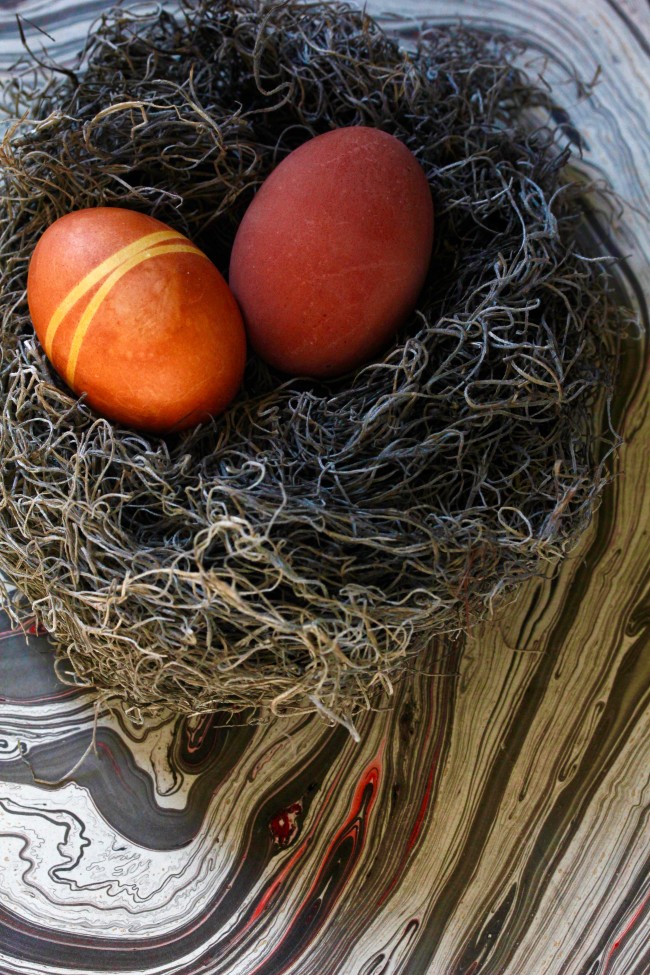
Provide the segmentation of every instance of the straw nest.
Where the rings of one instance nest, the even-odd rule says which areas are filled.
[[[568,127],[552,128],[553,106],[540,78],[521,68],[523,49],[515,42],[455,27],[427,29],[408,52],[371,19],[346,5],[228,1],[185,3],[178,14],[119,9],[102,18],[73,69],[60,69],[41,55],[29,55],[3,91],[4,106],[21,121],[10,128],[2,145],[1,294],[0,569],[17,590],[12,613],[33,613],[54,636],[63,678],[124,701],[135,715],[162,707],[193,714],[217,709],[246,722],[274,714],[317,712],[353,728],[354,715],[380,702],[434,633],[457,633],[489,613],[495,598],[565,555],[584,531],[606,479],[605,462],[617,439],[603,420],[611,392],[615,338],[624,320],[611,295],[607,260],[581,254],[584,188],[570,176]],[[333,383],[286,381],[251,356],[241,393],[224,416],[167,440],[142,435],[100,419],[70,393],[50,367],[34,335],[24,298],[28,260],[38,237],[54,219],[75,208],[113,204],[147,211],[192,237],[225,273],[236,227],[257,186],[286,154],[311,136],[340,125],[380,126],[410,146],[427,173],[436,205],[437,235],[430,275],[416,312],[383,358]]]

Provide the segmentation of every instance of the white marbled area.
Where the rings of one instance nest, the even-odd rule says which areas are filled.
[[[29,0],[25,3],[0,4],[0,58],[5,73],[23,53],[16,17],[20,16],[25,36],[32,51],[40,56],[43,51],[53,52],[57,59],[64,61],[73,59],[83,44],[84,31],[80,31],[79,14],[81,14],[81,23],[86,25],[107,6],[102,0],[93,0],[79,4],[75,0],[53,3],[48,0]]]
[[[209,876],[215,872],[226,851],[213,841],[211,831],[204,831],[194,844],[179,851],[153,851],[133,844],[108,827],[86,791],[72,782],[46,796],[36,786],[12,785],[11,796],[0,795],[0,834],[5,855],[0,861],[0,885],[5,906],[22,918],[56,931],[112,937],[146,936],[158,930],[172,929],[186,919],[196,897],[205,897]]]
[[[38,55],[45,52],[59,63],[65,63],[73,59],[82,48],[90,27],[103,13],[115,5],[105,0],[23,0],[1,0],[0,5],[0,63],[5,71],[20,57],[24,50],[20,37],[19,19],[29,48]],[[155,0],[140,0],[128,6],[143,12],[153,10],[163,5]],[[173,1],[166,5],[173,6]]]
[[[122,739],[136,766],[152,778],[157,803],[160,808],[181,809],[185,807],[187,793],[196,776],[171,773],[168,757],[177,722],[173,716],[143,725],[130,725],[128,735],[124,729],[124,725],[100,707],[93,692],[86,692],[77,696],[73,707],[67,699],[26,707],[9,703],[2,706],[0,721],[0,777],[3,762],[14,762],[19,756],[28,765],[32,753],[40,749],[54,746],[63,749],[67,740],[87,740],[86,748],[75,762],[61,775],[61,779],[70,777],[86,753],[92,753],[95,748],[94,731],[95,727],[108,728]]]
[[[243,827],[262,792],[286,778],[312,742],[308,728],[296,731],[288,723],[277,729],[277,749],[266,730],[260,729],[234,774],[213,795],[197,835],[179,850],[156,850],[131,842],[108,824],[87,790],[72,781],[46,791],[34,784],[0,783],[0,885],[4,905],[19,916],[48,928],[103,938],[144,938],[174,929],[202,915],[205,903],[217,894],[227,870],[242,860]],[[176,795],[175,807],[181,807],[193,780],[188,775]],[[170,808],[158,792],[155,799],[159,809]],[[118,730],[116,722],[102,721],[102,725]],[[251,889],[248,900],[253,901],[259,891]],[[226,929],[235,919],[223,918]],[[258,886],[263,887],[268,877],[262,876]],[[317,845],[310,856],[319,858]],[[131,743],[134,756],[140,750]]]

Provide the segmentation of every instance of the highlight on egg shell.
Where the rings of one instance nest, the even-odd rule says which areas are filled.
[[[185,236],[150,216],[124,208],[100,207],[72,211],[52,223],[38,240],[29,264],[27,291],[29,309],[35,331],[52,365],[76,394],[85,394],[87,403],[103,417],[144,431],[164,433],[185,429],[223,411],[235,396],[242,380],[246,356],[246,338],[240,310],[225,280],[209,258]]]
[[[334,130],[310,139],[283,159],[258,190],[237,231],[230,262],[229,283],[241,308],[252,348],[271,365],[284,373],[326,378],[338,376],[366,362],[382,351],[413,311],[428,272],[433,242],[434,210],[426,174],[411,151],[393,135],[370,127],[352,126]]]

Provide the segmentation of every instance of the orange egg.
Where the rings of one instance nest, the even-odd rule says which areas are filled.
[[[264,182],[244,215],[237,233],[231,257],[229,283],[241,307],[251,345],[262,358],[283,372],[319,377],[337,376],[379,354],[412,312],[428,271],[433,241],[433,203],[425,173],[409,149],[395,137],[377,129],[354,126],[335,130],[311,139],[289,154]]]
[[[189,239],[154,218],[127,209],[99,207],[72,212],[55,221],[39,239],[30,261],[27,290],[30,313],[38,337],[54,367],[76,394],[86,394],[87,403],[103,417],[143,430],[160,433],[184,429],[224,410],[235,395],[242,380],[246,354],[246,339],[241,315],[233,295],[216,267]]]

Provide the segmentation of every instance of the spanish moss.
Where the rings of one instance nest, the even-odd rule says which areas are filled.
[[[33,612],[54,637],[60,675],[125,703],[135,717],[163,708],[191,714],[226,709],[240,721],[264,721],[264,716],[315,712],[351,727],[358,712],[387,703],[394,683],[418,664],[435,634],[459,634],[497,609],[518,584],[548,569],[573,549],[593,516],[618,439],[607,420],[619,340],[628,319],[614,297],[610,260],[586,246],[584,210],[596,190],[577,176],[565,130],[553,128],[551,96],[542,76],[527,73],[520,43],[456,26],[424,30],[408,51],[364,13],[341,4],[204,0],[181,5],[178,15],[118,7],[97,24],[76,64],[62,71],[42,54],[26,54],[0,99],[14,121],[3,140],[0,213],[1,295],[0,570],[17,589],[10,601],[15,619]],[[430,273],[417,310],[382,357],[333,383],[285,379],[251,355],[241,393],[222,417],[172,438],[151,437],[108,423],[71,393],[50,366],[33,332],[25,296],[28,261],[39,236],[53,220],[76,208],[116,205],[147,212],[191,237],[225,274],[236,229],[258,186],[288,152],[318,133],[348,125],[375,126],[393,134],[412,150],[427,174],[436,208],[436,237]]]

